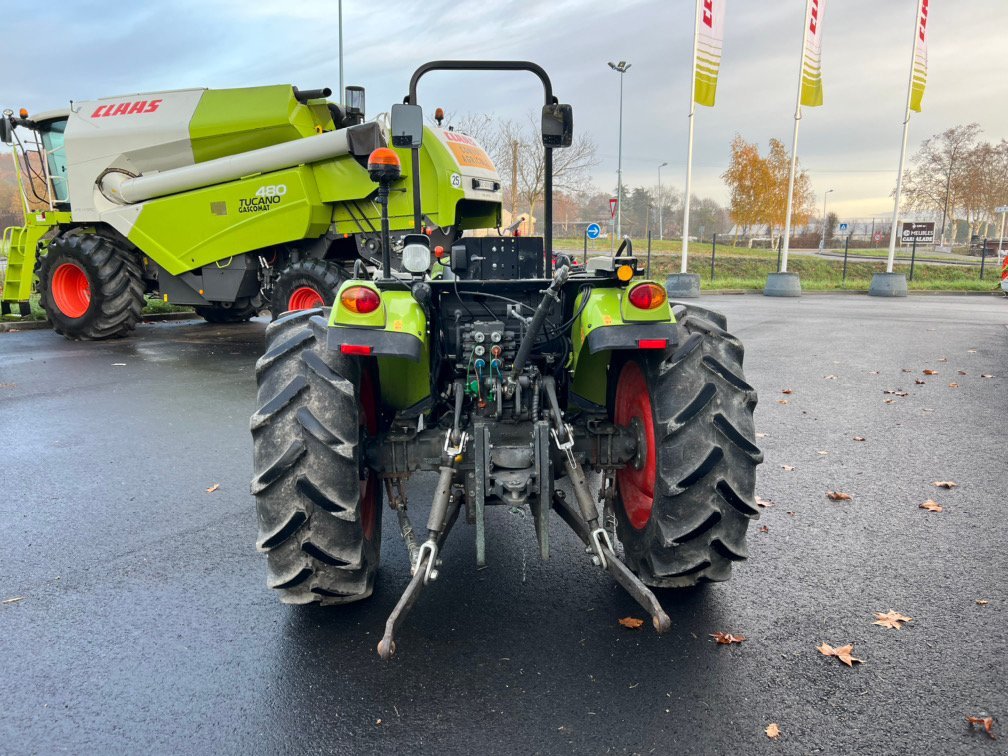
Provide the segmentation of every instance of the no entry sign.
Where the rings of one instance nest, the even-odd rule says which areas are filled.
[[[919,244],[933,244],[935,237],[935,222],[903,222],[901,229],[901,244],[911,244],[915,242]]]

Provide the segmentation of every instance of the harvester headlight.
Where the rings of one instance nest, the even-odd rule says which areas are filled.
[[[341,305],[346,309],[357,314],[368,314],[378,309],[381,303],[380,295],[374,290],[364,286],[350,286],[340,296]]]

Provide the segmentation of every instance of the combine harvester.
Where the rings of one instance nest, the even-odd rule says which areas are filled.
[[[5,229],[2,246],[10,249],[1,312],[29,314],[29,297],[35,289],[55,330],[71,339],[100,339],[127,335],[137,325],[148,294],[173,304],[194,306],[198,314],[213,323],[244,322],[267,307],[274,313],[331,305],[342,282],[377,265],[381,259],[381,213],[375,199],[378,188],[367,172],[367,156],[390,142],[386,117],[364,122],[364,89],[347,86],[343,104],[328,102],[329,88],[303,91],[289,84],[239,89],[185,89],[70,103],[70,108],[36,115],[5,110],[0,121],[0,141],[12,146],[25,219],[24,226]],[[500,226],[501,184],[495,166],[475,140],[447,129],[425,127],[428,136],[421,152],[423,186],[410,183],[388,200],[393,256],[401,255],[402,233],[413,228],[414,190],[421,194],[425,228],[435,248],[448,249],[464,229]]]

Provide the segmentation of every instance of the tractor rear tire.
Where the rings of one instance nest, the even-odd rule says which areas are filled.
[[[285,312],[332,306],[341,284],[348,278],[345,269],[335,262],[323,260],[304,260],[294,263],[283,270],[273,287],[271,312],[275,321]]]
[[[645,439],[646,452],[639,469],[629,466],[617,472],[617,531],[631,569],[648,585],[659,587],[684,587],[729,579],[733,563],[747,558],[746,533],[750,521],[760,516],[755,501],[755,470],[764,457],[755,442],[753,411],[757,402],[756,390],[745,380],[742,368],[744,350],[740,342],[719,325],[726,322],[723,317],[693,306],[676,309],[681,336],[678,348],[660,357],[641,357],[639,352],[614,363],[615,389],[612,401],[612,417],[618,425],[634,424]]]
[[[42,306],[55,331],[70,339],[98,340],[125,336],[132,331],[140,320],[145,300],[140,264],[135,254],[110,238],[86,232],[71,232],[58,237],[50,243],[46,252],[40,259],[37,268]]]
[[[371,363],[326,349],[327,309],[291,312],[268,326],[266,333],[266,353],[257,361],[258,408],[249,422],[254,444],[254,477],[250,488],[256,499],[259,533],[256,547],[267,554],[267,585],[280,591],[283,603],[341,604],[370,597],[380,558],[382,503],[380,479],[363,462],[363,442],[378,431],[378,374]]]
[[[214,324],[235,324],[247,322],[258,313],[258,308],[249,302],[243,304],[236,302],[229,306],[219,305],[196,306],[194,309],[197,314],[209,323]]]

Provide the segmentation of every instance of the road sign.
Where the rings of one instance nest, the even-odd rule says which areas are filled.
[[[901,244],[910,244],[914,242],[920,244],[933,244],[935,235],[935,222],[903,222],[901,229]]]
[[[617,203],[618,202],[617,198],[610,198],[609,202],[611,214],[611,218],[615,218],[616,213]]]
[[[840,223],[839,226],[839,230],[841,233],[846,232],[848,228],[848,224],[846,223]]]
[[[598,223],[592,223],[587,226],[586,230],[586,234],[589,239],[595,239],[599,237],[601,233],[601,229]]]
[[[878,243],[882,241],[883,237],[883,233],[876,231],[873,238],[874,242]]]
[[[1008,213],[1008,206],[1003,206],[995,208],[995,213]]]

